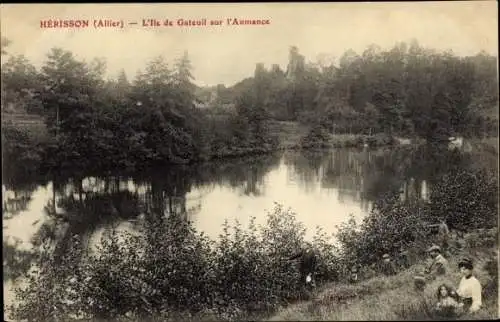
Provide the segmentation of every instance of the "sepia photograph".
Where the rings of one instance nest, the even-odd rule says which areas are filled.
[[[1,4],[1,107],[3,279],[3,321],[332,321],[496,320],[500,318],[498,295],[499,135],[498,1],[202,3]]]

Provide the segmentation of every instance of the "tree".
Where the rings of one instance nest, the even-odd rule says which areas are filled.
[[[278,64],[272,64],[271,71],[267,74],[268,78],[266,82],[267,90],[267,98],[266,109],[269,113],[270,117],[277,119],[288,119],[287,110],[287,83],[285,73]]]
[[[131,85],[124,70],[122,69],[119,73],[117,78],[116,81],[112,82],[112,89],[116,99],[121,102],[124,103],[130,93],[131,89]]]
[[[191,115],[196,112],[187,108],[194,102],[188,96],[187,89],[183,88],[177,77],[179,73],[171,70],[163,57],[159,56],[148,63],[144,72],[140,72],[134,83],[131,96],[134,102],[141,103],[131,109],[136,113],[141,114],[137,123],[137,129],[145,133],[144,146],[148,151],[148,158],[153,162],[182,163],[191,161],[197,154],[195,143],[193,139],[193,133],[196,122],[192,122]]]
[[[311,113],[316,104],[317,90],[318,83],[320,76],[319,68],[310,64],[306,65],[304,56],[300,54],[298,48],[295,46],[291,46],[289,53],[289,62],[287,68],[286,77],[288,81],[286,100],[287,98],[287,106],[288,114],[291,119],[297,119],[302,115]]]
[[[38,71],[36,69],[22,54],[17,56],[10,56],[6,62],[2,66],[2,109],[4,109],[8,106],[12,106],[16,110],[22,110],[30,112],[40,112],[41,108],[39,102],[34,99],[35,92],[40,86]]]
[[[192,67],[188,52],[186,51],[185,51],[180,59],[177,59],[175,65],[176,69],[175,78],[176,82],[181,84],[184,85],[192,86],[192,80],[194,80],[194,76],[192,75],[192,71],[193,67]]]
[[[255,100],[254,104],[258,105],[261,108],[267,109],[268,100],[270,92],[271,79],[269,74],[265,68],[263,63],[258,63],[255,70],[254,74],[253,83],[253,91],[254,91],[253,95]]]
[[[93,73],[91,69],[83,62],[76,60],[71,52],[63,50],[59,48],[53,48],[48,55],[48,59],[41,71],[41,79],[43,86],[38,92],[37,96],[41,101],[45,110],[48,115],[48,123],[49,129],[71,132],[80,126],[80,119],[92,109],[92,99],[98,91],[100,82],[98,78],[98,74]]]
[[[175,82],[177,90],[179,91],[180,98],[185,108],[190,108],[193,106],[193,102],[195,98],[196,85],[193,83],[194,77],[192,74],[192,70],[193,68],[187,51],[185,51],[182,57],[176,61],[175,66],[174,82]]]
[[[452,107],[450,114],[450,122],[454,133],[464,135],[466,132],[470,122],[469,118],[470,118],[471,107],[470,106],[472,99],[474,87],[474,67],[471,63],[461,59],[454,59],[454,67],[448,70],[451,75],[448,76],[448,83],[451,88],[449,90],[450,99],[452,103]]]

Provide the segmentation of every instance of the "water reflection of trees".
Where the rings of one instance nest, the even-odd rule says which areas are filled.
[[[18,214],[22,212],[27,210],[27,205],[31,202],[33,194],[37,189],[43,182],[37,180],[32,182],[26,182],[27,178],[21,178],[16,181],[16,179],[11,177],[12,176],[7,176],[6,181],[2,180],[2,188],[3,210],[3,219],[9,219]]]
[[[191,166],[170,167],[139,173],[87,174],[83,175],[61,174],[52,178],[53,193],[45,208],[49,219],[44,221],[34,239],[35,244],[40,245],[45,239],[56,244],[56,254],[63,254],[75,234],[87,239],[100,227],[131,220],[141,222],[142,218],[151,223],[174,216],[189,218],[201,210],[203,195],[218,186],[225,186],[239,191],[243,195],[256,196],[265,193],[265,176],[274,168],[279,167],[281,155],[277,154],[258,157],[234,159],[226,162],[220,161]],[[319,186],[323,189],[337,189],[339,199],[347,198],[359,202],[364,208],[384,193],[393,190],[399,190],[404,198],[420,198],[425,184],[430,188],[439,174],[449,171],[454,167],[467,167],[468,157],[434,147],[392,148],[372,150],[346,149],[318,152],[286,152],[284,161],[304,189],[314,189]],[[30,186],[24,183],[16,190],[19,196],[23,195],[27,201],[40,183],[36,182]]]
[[[9,220],[18,215],[28,210],[28,207],[33,198],[34,193],[40,185],[45,183],[38,178],[31,176],[31,182],[24,171],[4,171],[2,178],[2,197],[3,201],[2,208],[2,216],[4,221]],[[18,278],[28,271],[30,265],[36,254],[34,251],[26,250],[21,247],[22,242],[18,239],[13,239],[8,236],[4,236],[3,241],[3,256],[4,280],[12,280]],[[7,227],[3,225],[3,230]],[[27,225],[32,223],[25,223]]]
[[[265,185],[264,178],[271,170],[279,167],[279,163],[281,156],[279,153],[268,155],[263,155],[256,157],[237,158],[229,161],[217,161],[206,164],[196,166],[195,184],[196,188],[205,187],[226,186],[231,188],[240,190],[242,194],[250,196],[258,196],[264,194]]]
[[[363,149],[341,149],[319,152],[298,152],[285,154],[285,163],[292,169],[305,191],[309,191],[319,184],[322,188],[338,190],[338,198],[342,200],[346,198],[359,202],[362,206],[374,201],[389,192],[400,192],[403,199],[419,199],[425,197],[422,193],[427,189],[432,189],[432,185],[439,176],[449,172],[456,168],[467,168],[470,163],[470,156],[436,146],[421,146],[417,147],[403,146],[404,147],[384,148],[375,150]]]
[[[284,155],[284,164],[293,171],[288,173],[289,179],[294,182],[298,182],[306,192],[315,191],[317,179],[321,176],[321,165],[324,163],[326,154],[324,151],[309,151],[305,150],[300,152],[292,151],[286,152]]]
[[[25,164],[13,163],[12,162],[8,163],[2,162],[2,187],[3,209],[3,218],[8,219],[17,214],[27,209],[27,205],[31,200],[33,194],[40,185],[44,185],[47,181],[45,177],[35,173],[31,170],[27,168]]]
[[[265,187],[264,177],[274,167],[279,166],[280,155],[267,155],[259,157],[234,159],[226,162],[221,161],[189,166],[168,167],[139,173],[116,173],[103,175],[95,174],[82,175],[60,174],[51,178],[53,192],[44,209],[46,217],[31,241],[36,247],[48,242],[53,244],[56,258],[65,253],[75,235],[79,236],[83,242],[88,242],[92,234],[99,228],[113,226],[117,223],[127,221],[140,221],[144,219],[148,222],[155,222],[159,219],[167,219],[171,216],[179,216],[186,219],[201,211],[203,195],[218,186],[226,186],[239,190],[242,194],[256,196],[264,193]],[[17,190],[19,194],[32,195],[32,190]],[[187,197],[192,190],[200,195]]]
[[[25,274],[28,270],[30,266],[31,261],[34,259],[35,253],[31,251],[24,250],[19,247],[21,243],[19,240],[14,239],[14,241],[10,242],[4,238],[3,243],[3,269],[4,267],[3,276],[4,280],[12,280],[16,279]]]

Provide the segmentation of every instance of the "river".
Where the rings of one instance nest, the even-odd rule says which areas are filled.
[[[104,230],[112,226],[130,230],[146,215],[165,216],[180,214],[193,223],[197,229],[216,239],[222,231],[222,225],[226,219],[232,224],[237,220],[245,227],[251,217],[255,217],[257,224],[266,224],[266,211],[273,209],[275,201],[296,212],[296,219],[304,224],[307,229],[307,238],[312,238],[318,225],[328,234],[334,234],[338,225],[347,220],[351,214],[358,222],[368,213],[373,202],[385,193],[396,190],[400,193],[402,198],[427,198],[432,188],[432,182],[438,172],[446,172],[450,162],[444,156],[410,147],[396,149],[387,147],[376,149],[340,149],[312,152],[287,151],[270,155],[236,159],[210,163],[201,165],[155,169],[137,174],[80,175],[76,176],[62,175],[57,178],[33,180],[11,176],[3,182],[3,201],[4,268],[10,272],[7,276],[4,272],[4,304],[13,303],[12,274],[21,273],[30,263],[29,252],[38,240],[51,240],[63,253],[69,236],[76,234],[87,236],[91,248],[97,244]],[[6,254],[13,259],[6,261]]]

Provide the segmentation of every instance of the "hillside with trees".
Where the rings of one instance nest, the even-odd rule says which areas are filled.
[[[487,136],[493,134],[498,120],[498,101],[496,57],[481,52],[471,57],[459,57],[450,52],[439,52],[420,46],[416,41],[409,44],[401,43],[386,52],[374,45],[370,46],[362,53],[358,54],[351,50],[346,51],[337,63],[306,63],[304,56],[300,55],[297,47],[291,47],[286,71],[282,71],[278,65],[274,65],[267,71],[262,64],[257,64],[254,76],[251,80],[246,80],[246,90],[253,85],[260,90],[261,103],[273,119],[311,123],[319,121],[332,133],[368,134],[381,132],[406,136],[417,136],[432,140],[446,139],[450,136]],[[232,87],[233,92],[240,93],[243,82]]]
[[[46,62],[39,70],[23,56],[11,56],[8,51],[9,41],[3,40],[2,48],[2,114],[22,113],[40,116],[50,136],[30,151],[29,157],[39,161],[44,169],[66,168],[78,163],[82,170],[103,171],[116,168],[139,169],[160,164],[184,164],[217,158],[267,152],[277,149],[279,133],[270,130],[276,122],[292,122],[310,129],[304,141],[324,140],[329,135],[347,134],[360,135],[383,134],[390,137],[419,137],[431,142],[441,142],[451,136],[474,137],[496,136],[498,121],[498,84],[495,57],[482,52],[470,57],[460,57],[450,52],[439,52],[423,47],[416,42],[398,44],[388,51],[373,45],[360,54],[348,49],[338,61],[311,63],[293,45],[289,50],[289,61],[285,71],[276,63],[268,69],[261,63],[257,63],[253,75],[232,86],[219,85],[209,88],[200,88],[194,84],[193,68],[187,52],[170,62],[162,55],[146,63],[143,69],[131,81],[123,71],[114,79],[106,79],[106,62],[102,60],[80,61],[70,52],[56,47],[48,53]],[[9,132],[26,131],[5,120],[2,137],[5,142]],[[11,151],[20,151],[18,141],[5,143],[7,160]]]

